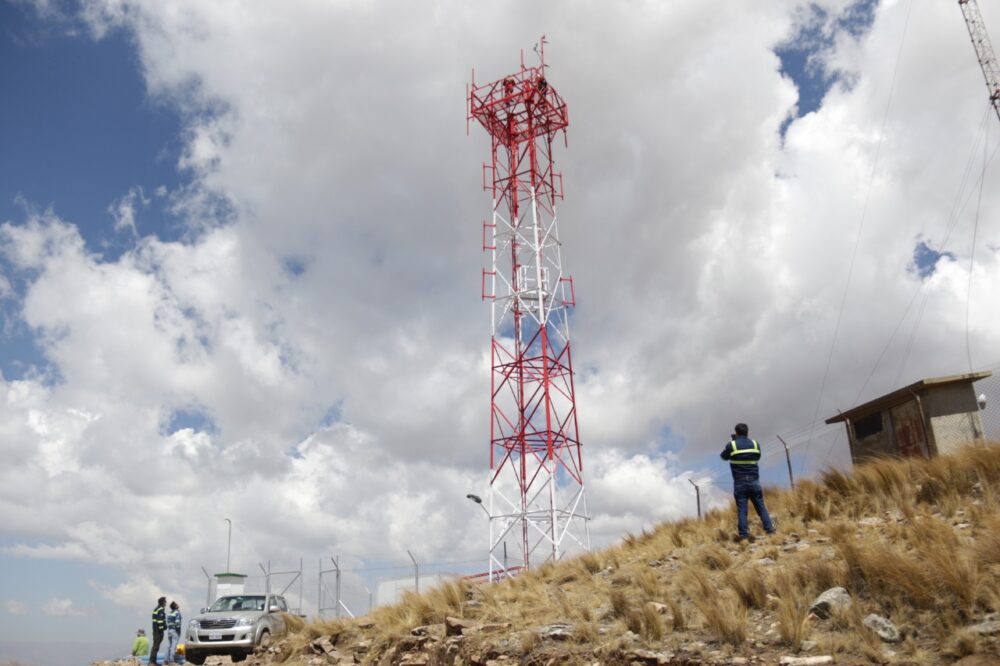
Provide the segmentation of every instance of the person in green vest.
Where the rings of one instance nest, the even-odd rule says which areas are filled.
[[[776,531],[764,501],[763,492],[759,480],[758,462],[761,456],[760,446],[756,440],[750,439],[748,426],[744,423],[738,423],[730,440],[721,452],[720,457],[729,462],[732,474],[734,487],[734,496],[737,508],[738,528],[738,539],[742,541],[754,539],[749,532],[748,521],[748,503],[752,503],[767,533],[772,534]]]
[[[138,629],[136,638],[134,640],[131,652],[131,656],[137,657],[142,656],[149,656],[149,641],[143,629]]]
[[[153,642],[150,650],[149,661],[149,665],[154,666],[157,662],[159,649],[165,634],[166,628],[166,615],[165,611],[166,601],[166,597],[160,597],[152,613]]]

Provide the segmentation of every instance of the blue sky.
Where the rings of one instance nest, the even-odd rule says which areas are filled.
[[[128,640],[160,592],[197,608],[205,595],[202,568],[222,570],[226,516],[234,520],[233,569],[255,571],[258,562],[307,563],[307,598],[315,588],[314,561],[339,553],[350,566],[405,563],[410,548],[427,564],[479,557],[485,526],[465,493],[485,495],[488,311],[479,300],[479,220],[490,211],[477,171],[488,151],[481,132],[465,137],[462,96],[469,68],[500,77],[547,28],[552,81],[571,105],[570,145],[558,154],[568,190],[560,209],[560,237],[580,305],[572,320],[581,424],[594,536],[602,545],[657,521],[693,514],[692,478],[705,483],[707,504],[727,502],[728,469],[716,458],[735,421],[748,421],[768,454],[764,481],[785,486],[788,477],[776,434],[792,443],[797,477],[844,461],[840,428],[810,428],[862,204],[907,7],[837,2],[735,9],[706,24],[696,2],[678,3],[658,17],[606,6],[568,28],[553,7],[502,37],[481,27],[510,19],[502,7],[445,7],[455,23],[377,3],[368,12],[294,2],[254,8],[235,18],[193,0],[174,14],[155,2],[59,4],[60,14],[38,13],[29,2],[0,1],[0,273],[3,343],[0,347],[0,454],[12,462],[0,477],[0,643],[40,638]],[[849,406],[915,288],[925,289],[929,305],[902,358],[896,344],[863,398],[892,390],[894,379],[949,374],[966,359],[956,322],[964,317],[970,220],[961,218],[950,246],[943,247],[956,166],[966,162],[983,106],[981,78],[955,7],[914,10],[884,150],[820,418]],[[995,212],[1000,205],[987,177],[970,336],[983,364],[998,342],[988,296],[999,283]],[[354,607],[367,603],[357,576],[348,585]],[[134,229],[119,222],[123,206],[134,210]]]
[[[135,50],[124,31],[114,31],[98,42],[84,34],[66,34],[81,27],[41,20],[30,6],[0,2],[0,82],[7,102],[0,106],[0,220],[22,220],[27,210],[50,209],[77,225],[90,250],[112,259],[134,244],[132,235],[115,230],[110,207],[135,187],[141,187],[151,203],[138,212],[140,231],[167,238],[178,235],[179,227],[162,198],[153,195],[159,187],[172,191],[185,180],[177,168],[182,126],[176,110],[147,96]],[[30,333],[4,303],[7,324],[0,359],[0,370],[7,379],[20,377],[32,367],[47,367]]]

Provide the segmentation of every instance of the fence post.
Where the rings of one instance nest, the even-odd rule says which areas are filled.
[[[335,569],[335,594],[336,598],[335,611],[335,617],[339,619],[341,616],[341,571],[339,565],[339,555],[335,557],[331,557],[331,560]]]
[[[419,567],[417,561],[409,550],[406,551],[412,561],[414,565],[415,587],[415,592],[419,595]]]
[[[204,567],[201,567],[202,570],[207,579],[207,587],[206,604],[206,608],[211,606],[212,601],[211,597],[212,589],[212,581],[211,577],[205,569]]]
[[[700,499],[700,489],[698,484],[695,484],[690,478],[687,479],[696,490],[696,494],[697,510],[699,519],[701,519],[702,515]]]
[[[790,461],[790,456],[789,449],[787,444],[780,435],[777,435],[778,440],[782,443],[785,452],[790,484],[790,488],[794,489],[794,482],[791,462]]]

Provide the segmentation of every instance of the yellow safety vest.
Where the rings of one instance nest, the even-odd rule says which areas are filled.
[[[759,445],[756,441],[751,439],[753,445],[751,448],[739,449],[738,448],[735,440],[730,440],[731,456],[746,453],[755,453],[760,455],[760,449]],[[759,460],[734,460],[730,458],[729,463],[732,465],[756,465]]]

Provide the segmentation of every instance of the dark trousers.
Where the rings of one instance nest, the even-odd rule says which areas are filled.
[[[164,636],[164,630],[155,628],[153,630],[153,637],[150,649],[149,660],[149,665],[154,665],[158,663],[157,659],[158,659],[157,655]]]
[[[734,495],[736,502],[738,517],[738,531],[740,537],[749,537],[748,520],[748,501],[752,503],[763,524],[765,531],[769,533],[774,532],[774,527],[764,502],[763,493],[758,479],[734,479]]]

